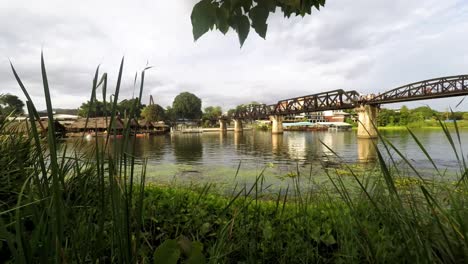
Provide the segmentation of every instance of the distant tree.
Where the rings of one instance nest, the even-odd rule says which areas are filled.
[[[463,118],[463,114],[465,113],[461,112],[452,112],[450,116],[452,120],[462,120]]]
[[[161,106],[157,104],[152,104],[154,105],[149,105],[143,108],[141,112],[141,117],[150,122],[161,121],[165,120],[165,110]]]
[[[463,120],[468,120],[468,112],[464,112],[466,113],[462,113],[464,114],[462,116]]]
[[[104,103],[100,101],[95,101],[94,100],[92,108],[90,101],[86,101],[88,102],[83,103],[78,110],[78,115],[84,117],[88,116],[88,112],[89,113],[89,117],[101,117],[107,115],[109,115],[111,111],[111,104],[107,102],[106,106],[107,110],[105,111],[104,107]]]
[[[382,126],[395,125],[395,117],[397,114],[395,110],[382,108],[379,112],[378,116],[377,117],[377,122],[378,126]]]
[[[415,122],[423,122],[425,119],[423,112],[413,111],[411,111],[409,115],[408,123]]]
[[[229,109],[227,112],[228,117],[233,117],[236,111],[236,109]]]
[[[400,109],[400,120],[399,124],[405,126],[408,124],[409,118],[409,110],[407,106],[403,105]]]
[[[174,110],[171,106],[167,106],[165,112],[165,121],[172,124],[173,123],[175,122],[177,118],[176,117],[175,111]]]
[[[225,35],[231,27],[234,31],[235,30],[238,36],[241,47],[249,33],[251,26],[261,38],[265,38],[268,26],[267,21],[269,13],[274,13],[278,7],[287,19],[292,15],[301,16],[310,15],[313,8],[318,10],[325,5],[325,0],[309,0],[305,1],[293,0],[238,0],[234,1],[228,0],[200,0],[194,7],[191,14],[191,19],[194,39],[196,40],[209,30],[216,28]]]
[[[23,106],[24,108],[24,104],[17,96],[9,94],[3,94],[5,95],[0,95],[0,116],[6,117],[7,116],[12,113],[15,115],[20,115],[24,113]]]
[[[431,119],[435,117],[437,114],[437,112],[429,107],[430,106],[420,106],[422,107],[418,107],[411,110],[411,114],[412,112],[413,116],[422,117],[424,121],[426,119]]]
[[[206,107],[203,112],[203,119],[215,119],[219,118],[222,114],[222,108],[219,106],[208,106],[210,107]]]
[[[177,118],[192,119],[199,119],[202,117],[201,104],[201,99],[195,95],[191,93],[187,92],[183,92],[178,95],[175,98],[172,105],[172,108]]]
[[[138,98],[133,98],[135,99],[125,99],[118,103],[117,109],[121,117],[131,117],[129,116],[133,108],[134,112],[133,117],[139,117],[141,113],[141,111],[145,105],[140,105],[142,106],[138,107]]]
[[[219,106],[209,106],[204,109],[202,118],[205,125],[210,126],[212,126],[216,124],[218,120],[219,117],[222,116],[222,108]]]

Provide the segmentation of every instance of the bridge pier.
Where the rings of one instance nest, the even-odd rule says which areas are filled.
[[[222,133],[226,133],[227,131],[227,123],[225,119],[219,119],[220,128],[220,132]]]
[[[243,132],[243,124],[241,119],[236,119],[232,120],[234,121],[234,132]]]
[[[357,137],[360,138],[376,138],[378,137],[377,128],[376,129],[377,123],[377,119],[378,107],[373,105],[361,105],[360,107],[355,110],[358,114],[358,121],[359,119]]]
[[[272,121],[272,134],[282,134],[283,132],[283,116],[277,115],[271,115],[273,116],[269,116],[270,121]]]

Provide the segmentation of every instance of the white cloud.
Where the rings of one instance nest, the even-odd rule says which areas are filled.
[[[233,31],[224,36],[218,32],[209,32],[195,43],[192,38],[190,19],[191,8],[196,1],[175,1],[147,0],[135,2],[125,1],[25,1],[3,0],[0,5],[0,93],[20,93],[9,68],[8,57],[12,60],[31,92],[38,107],[44,109],[40,73],[40,49],[44,49],[55,107],[76,108],[88,97],[95,68],[98,64],[111,76],[110,87],[114,87],[121,56],[126,55],[125,72],[121,98],[132,96],[134,74],[145,66],[147,61],[156,67],[147,73],[144,102],[151,93],[162,106],[171,104],[173,97],[182,91],[190,91],[200,96],[205,105],[220,105],[226,109],[240,103],[255,101],[270,103],[286,98],[340,88],[354,90],[364,93],[384,91],[403,84],[434,77],[464,73],[468,67],[468,37],[465,33],[468,23],[468,4],[464,1],[406,0],[388,1],[383,0],[329,1],[323,10],[305,18],[295,17],[288,20],[278,13],[270,16],[267,40],[260,39],[253,31],[241,50]],[[432,101],[430,105],[442,109],[458,103],[459,99]],[[423,102],[408,104],[418,106]],[[467,104],[463,103],[461,107],[467,109]]]

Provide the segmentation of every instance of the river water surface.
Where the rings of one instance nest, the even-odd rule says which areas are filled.
[[[363,163],[372,166],[376,156],[371,140],[356,139],[356,131],[336,132],[286,132],[282,135],[273,135],[267,131],[245,131],[241,134],[232,132],[224,134],[217,132],[198,134],[181,134],[157,136],[146,138],[137,138],[135,142],[136,156],[141,159],[148,158],[148,178],[153,181],[166,182],[171,181],[204,183],[208,182],[223,183],[231,181],[240,165],[239,175],[250,181],[264,169],[271,178],[271,182],[281,181],[283,176],[299,170],[305,172],[323,176],[323,168],[345,162],[351,164]],[[454,152],[445,135],[441,129],[419,129],[413,131],[441,170],[455,171],[458,165]],[[419,169],[423,171],[430,171],[432,166],[409,133],[405,130],[395,130],[393,131],[382,131],[383,135],[391,141],[395,147]],[[462,142],[468,142],[468,130],[462,130],[460,134]],[[378,142],[379,147],[383,149],[382,143]],[[452,134],[457,145],[456,135]]]

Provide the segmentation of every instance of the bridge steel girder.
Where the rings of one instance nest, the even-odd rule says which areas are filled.
[[[294,114],[307,113],[329,110],[338,110],[351,109],[359,106],[359,101],[360,95],[355,91],[345,91],[340,89],[332,91],[292,98],[279,101],[275,104],[269,105],[261,104],[263,105],[248,105],[235,112],[234,118],[241,119],[249,119],[251,120],[268,118],[269,116],[276,115],[281,116]]]
[[[468,75],[459,75],[455,76],[436,78],[413,83],[396,88],[374,97],[367,100],[365,99],[361,102],[364,104],[376,105],[388,103],[392,103],[439,98],[468,95]]]

